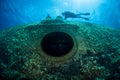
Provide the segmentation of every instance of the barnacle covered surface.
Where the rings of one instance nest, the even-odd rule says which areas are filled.
[[[63,20],[61,18],[59,19],[47,19],[40,22],[42,23],[30,25],[26,25],[19,27],[5,30],[0,32],[0,77],[7,80],[13,79],[16,80],[28,79],[29,80],[81,80],[101,80],[105,79],[109,80],[110,79],[119,80],[120,78],[120,31],[118,30],[113,29],[104,27],[100,25],[89,23],[81,23],[67,22]],[[74,42],[74,46],[70,52],[66,55],[61,57],[56,57],[47,55],[41,48],[41,41],[45,35],[57,31],[64,32],[68,34],[73,38]]]

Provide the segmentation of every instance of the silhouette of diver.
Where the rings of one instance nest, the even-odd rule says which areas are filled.
[[[81,18],[87,20],[89,20],[89,18],[83,17],[80,15],[90,15],[90,13],[81,13],[77,14],[67,11],[63,12],[62,15],[66,18],[64,19],[71,18]]]

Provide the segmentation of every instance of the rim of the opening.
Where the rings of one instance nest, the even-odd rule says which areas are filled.
[[[40,50],[41,48],[40,53],[42,57],[43,55],[43,59],[54,62],[60,62],[65,61],[69,59],[74,56],[77,51],[78,46],[77,45],[77,41],[74,34],[72,32],[62,31],[50,31],[52,32],[48,32],[44,34],[40,42]],[[66,55],[58,57],[48,55],[48,54],[43,51],[41,44],[42,39],[47,35],[53,32],[63,32],[67,34],[73,39],[73,43],[74,43],[72,48]]]

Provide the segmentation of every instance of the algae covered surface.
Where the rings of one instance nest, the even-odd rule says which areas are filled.
[[[8,29],[4,30],[0,32],[0,78],[3,80],[33,80],[119,80],[120,78],[120,30],[104,27],[105,26],[89,23],[85,23],[81,22],[81,23],[68,22],[61,19],[46,19],[37,24],[29,25],[25,25],[20,27]],[[64,32],[68,34],[73,38],[74,44],[74,45],[71,51],[67,54],[65,56],[57,57],[47,55],[42,49],[41,46],[41,42],[44,36],[52,32],[57,32],[55,31]]]

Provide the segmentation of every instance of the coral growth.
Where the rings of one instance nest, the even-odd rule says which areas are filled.
[[[25,79],[32,80],[83,80],[111,80],[111,79],[115,80],[119,80],[120,78],[120,31],[118,30],[107,28],[100,25],[89,23],[78,23],[63,21],[61,17],[60,16],[56,18],[58,19],[47,19],[40,22],[42,23],[32,25],[28,25],[10,29],[0,32],[0,77],[1,79],[10,80],[27,80]],[[47,55],[42,51],[41,46],[40,44],[43,37],[47,34],[56,31],[62,31],[67,33],[72,36],[74,40],[74,44],[76,44],[73,48],[70,53],[72,53],[65,56],[57,57]]]

